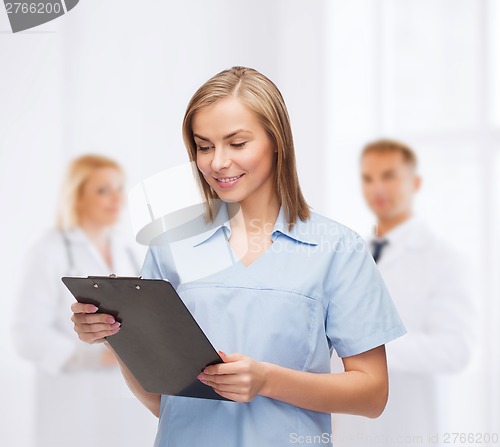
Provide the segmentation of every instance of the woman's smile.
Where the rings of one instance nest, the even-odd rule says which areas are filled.
[[[214,177],[218,186],[225,189],[230,188],[239,183],[239,180],[245,175],[243,174],[239,174],[241,175],[230,177]]]

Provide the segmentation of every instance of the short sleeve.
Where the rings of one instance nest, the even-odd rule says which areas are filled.
[[[154,247],[149,247],[147,251],[143,265],[141,271],[141,277],[148,279],[164,279],[161,270],[160,266],[158,262],[157,257],[154,251]]]
[[[365,241],[356,232],[342,236],[337,245],[333,256],[328,281],[329,291],[326,321],[326,334],[331,344],[335,349],[339,357],[343,358],[364,352],[386,343],[405,334],[406,330],[402,322]]]

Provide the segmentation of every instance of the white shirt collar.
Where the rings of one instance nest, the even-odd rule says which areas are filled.
[[[394,246],[400,246],[404,245],[413,248],[419,248],[426,243],[429,237],[429,233],[425,224],[418,216],[413,215],[389,231],[382,237],[377,237],[374,227],[371,238],[372,241],[379,241],[384,239],[389,241],[389,245]]]

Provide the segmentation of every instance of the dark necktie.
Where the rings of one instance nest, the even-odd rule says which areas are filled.
[[[388,243],[388,241],[384,239],[385,240],[376,241],[372,241],[372,253],[374,261],[377,263],[381,256],[382,252],[384,248]]]

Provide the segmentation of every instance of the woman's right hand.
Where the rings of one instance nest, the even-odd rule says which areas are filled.
[[[115,321],[114,317],[112,315],[100,313],[96,314],[98,309],[96,306],[89,304],[85,304],[76,302],[72,304],[71,308],[73,315],[71,318],[74,324],[74,329],[81,340],[90,344],[98,343],[102,343],[106,341],[105,337],[115,334],[120,330],[120,323]]]

